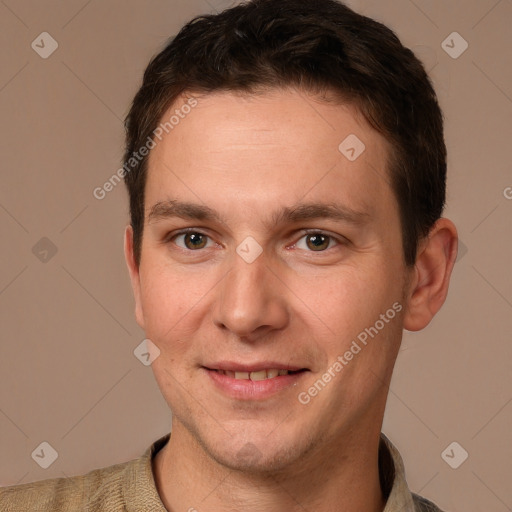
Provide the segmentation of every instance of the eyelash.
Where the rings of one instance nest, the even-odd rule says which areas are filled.
[[[336,241],[336,246],[347,245],[348,241],[345,239],[320,230],[304,229],[303,234],[293,245],[294,246],[305,237],[315,235],[319,235],[328,237],[330,241]],[[190,234],[196,234],[212,239],[206,233],[194,228],[187,228],[174,233],[172,233],[165,237],[164,243],[169,243],[174,241],[179,236]],[[316,251],[310,250],[306,252],[314,253],[324,253],[335,247],[329,247],[322,251]],[[192,250],[177,246],[183,251],[190,252],[199,252],[203,249]]]

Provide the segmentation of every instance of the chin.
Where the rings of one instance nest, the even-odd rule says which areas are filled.
[[[300,459],[313,450],[314,441],[310,439],[306,439],[302,436],[294,441],[292,436],[286,437],[275,437],[270,443],[268,434],[263,435],[259,434],[251,435],[246,432],[242,436],[226,437],[217,440],[211,439],[201,442],[206,453],[219,464],[233,471],[244,472],[263,475],[277,473],[291,466],[296,466]]]
[[[175,408],[174,419],[179,430],[183,429],[189,433],[180,432],[180,435],[185,435],[211,460],[233,471],[258,473],[262,474],[279,472],[291,467],[296,467],[300,461],[311,455],[322,441],[323,436],[318,431],[316,436],[312,435],[315,430],[314,426],[303,421],[298,424],[293,415],[284,415],[278,418],[274,415],[270,418],[264,415],[236,419],[223,417],[219,413],[217,421],[213,421],[212,416],[203,412],[194,416],[189,410],[187,414],[179,414]]]
[[[281,451],[277,453],[268,453],[266,448],[261,447],[264,451],[262,452],[258,446],[249,442],[236,452],[225,452],[219,453],[218,450],[209,453],[215,461],[220,464],[233,471],[265,475],[266,474],[272,474],[281,471],[285,469],[296,460],[296,453],[287,452]]]

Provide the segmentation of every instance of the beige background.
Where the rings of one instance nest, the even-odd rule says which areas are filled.
[[[0,214],[0,301],[2,336],[0,363],[0,486],[80,473],[139,456],[152,441],[169,430],[170,415],[150,372],[132,353],[145,336],[134,321],[132,296],[122,252],[122,236],[127,217],[127,196],[122,184],[100,201],[91,194],[119,168],[123,139],[122,121],[149,58],[190,16],[227,7],[229,2],[198,0],[103,0],[1,0],[0,5],[0,108],[2,112]],[[512,2],[491,0],[353,0],[349,5],[392,26],[406,44],[414,49],[431,71],[445,114],[449,161],[448,216],[458,224],[462,245],[447,304],[429,327],[421,333],[406,333],[393,380],[383,429],[403,454],[411,488],[436,501],[442,508],[452,512],[512,510],[512,399],[511,358],[512,306],[511,239],[512,177],[510,154],[512,130]],[[45,471],[35,463],[30,454],[45,440],[58,451],[58,459]],[[30,46],[42,31],[48,31],[60,46],[48,59],[42,59]],[[458,470],[449,467],[440,454],[455,440],[470,454]],[[455,60],[440,45],[455,30],[469,43],[469,48]],[[49,247],[45,236],[58,250],[41,261]]]

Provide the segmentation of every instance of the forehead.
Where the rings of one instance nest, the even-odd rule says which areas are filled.
[[[146,212],[156,202],[172,198],[209,204],[214,208],[226,208],[228,199],[256,212],[276,204],[296,204],[302,197],[311,200],[339,201],[349,208],[360,211],[374,212],[380,208],[395,208],[387,171],[389,144],[379,133],[372,129],[353,105],[329,103],[295,90],[273,90],[254,95],[225,92],[196,96],[197,104],[193,109],[180,110],[187,102],[186,97],[179,98],[162,118],[162,124],[175,116],[174,122],[150,153],[146,194]]]

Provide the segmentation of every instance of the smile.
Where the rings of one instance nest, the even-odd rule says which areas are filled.
[[[228,377],[233,378],[239,380],[247,380],[258,381],[276,378],[276,377],[280,376],[284,376],[293,373],[297,373],[297,371],[293,371],[284,369],[264,369],[264,370],[248,372],[241,371],[215,370],[219,373]]]
[[[309,373],[308,369],[268,362],[267,364],[262,363],[251,365],[247,365],[228,363],[222,363],[203,368],[211,383],[223,395],[235,400],[250,401],[259,401],[268,399],[294,387]]]

